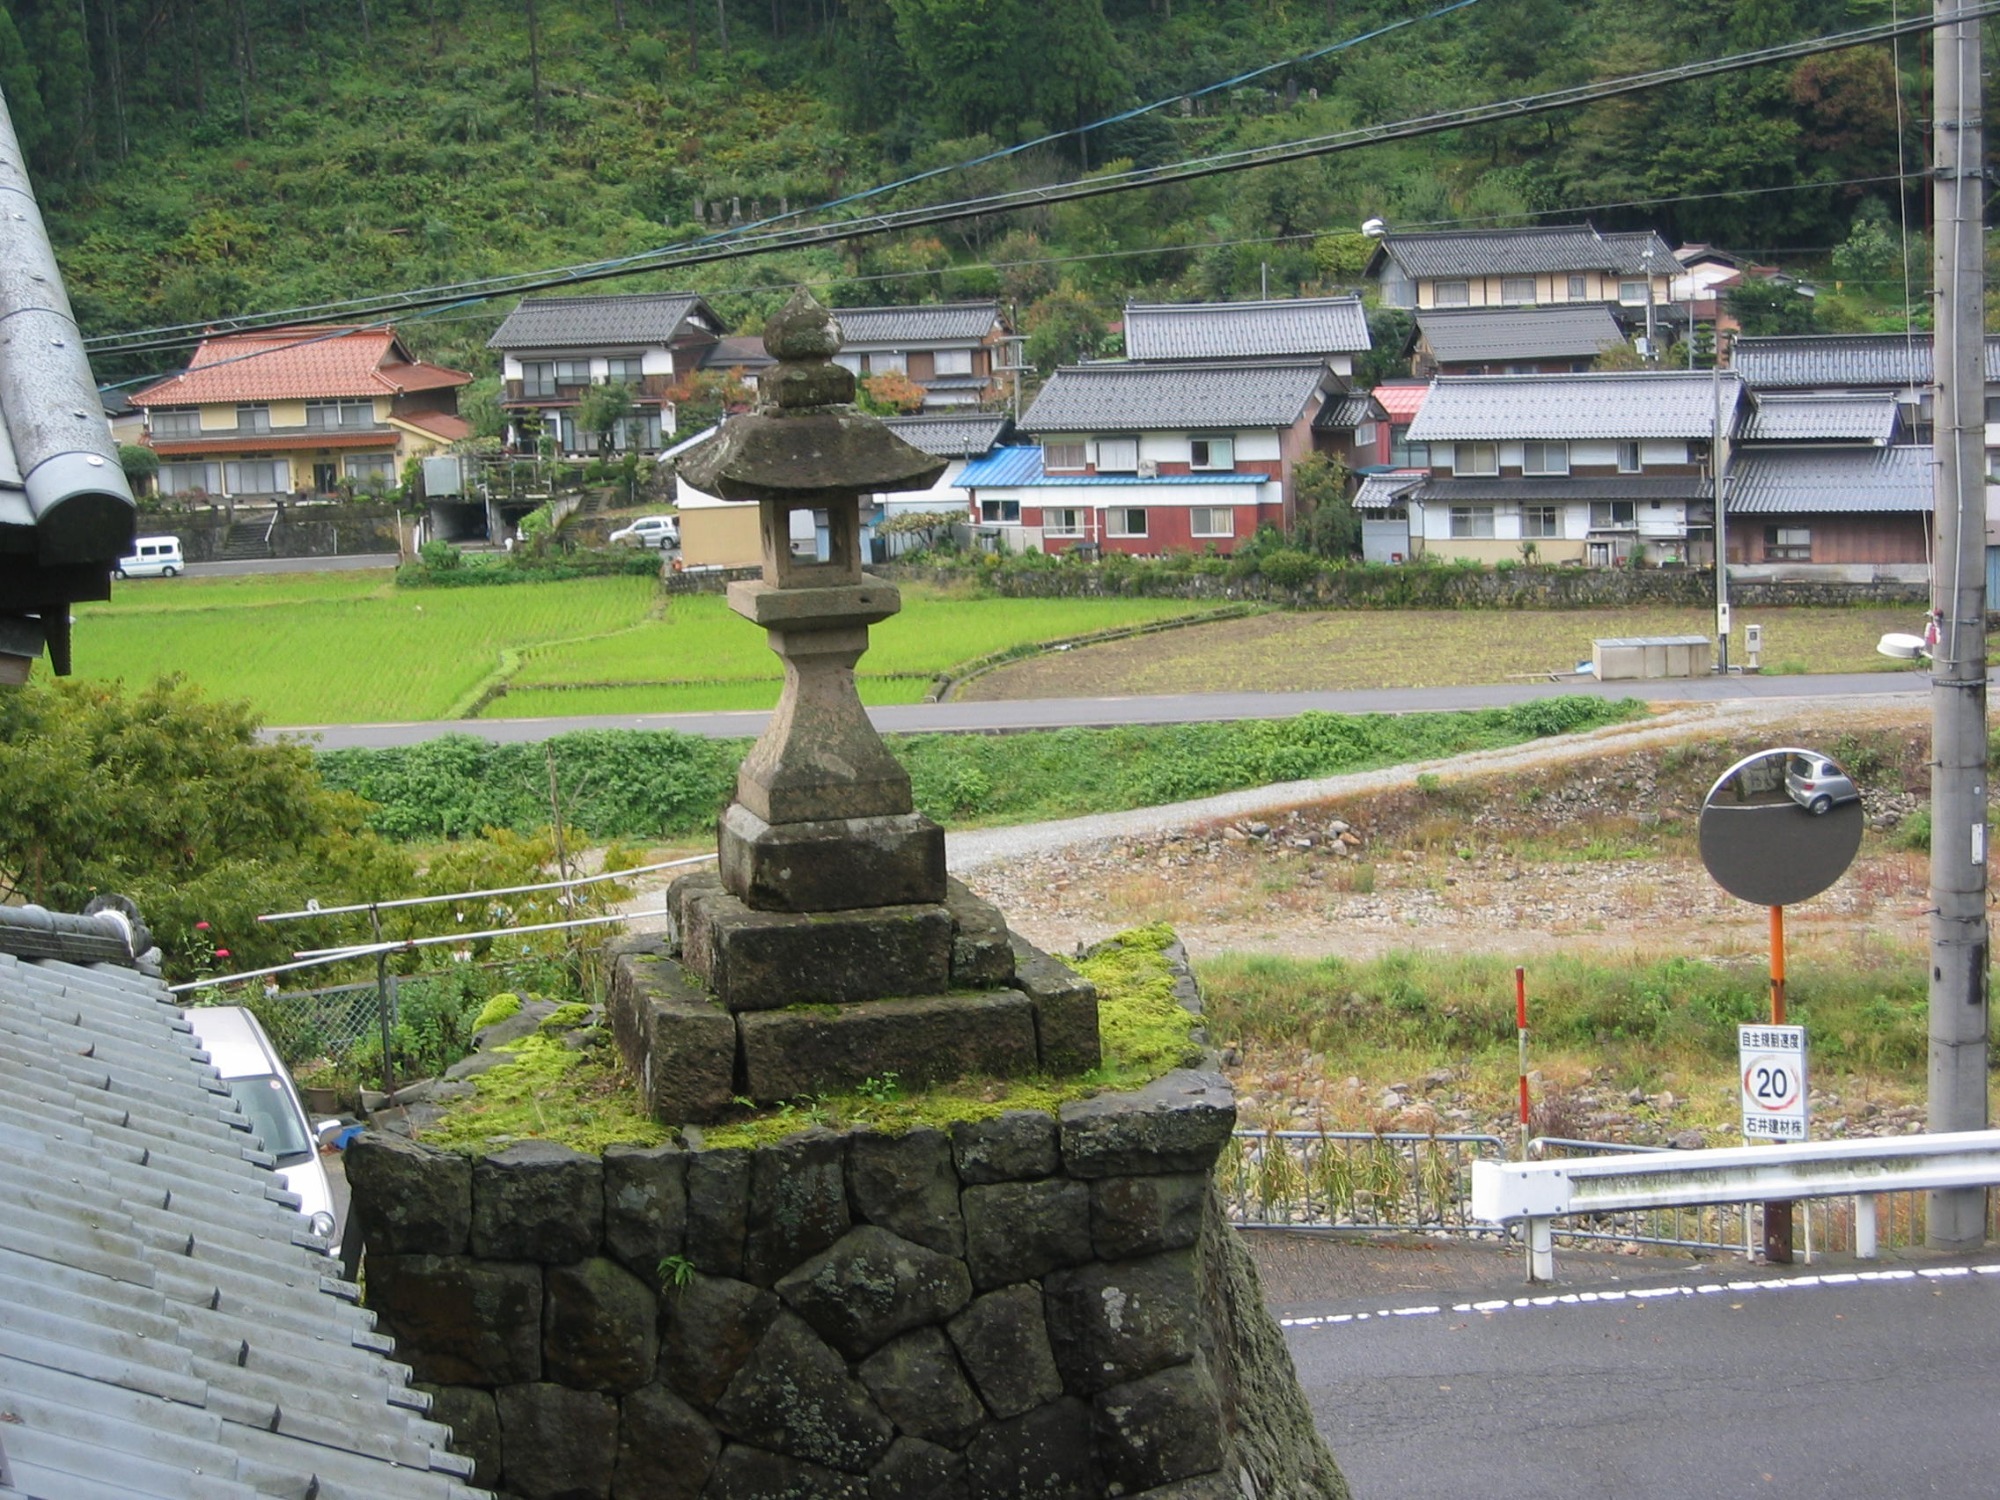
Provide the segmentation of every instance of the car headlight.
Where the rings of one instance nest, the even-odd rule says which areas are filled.
[[[310,1215],[309,1224],[312,1234],[323,1239],[331,1239],[336,1229],[336,1220],[330,1212],[320,1211]]]

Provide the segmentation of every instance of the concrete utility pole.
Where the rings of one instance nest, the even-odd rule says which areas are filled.
[[[1984,367],[1982,214],[1984,177],[1979,21],[1964,18],[1968,0],[1936,0],[1933,184],[1938,303],[1934,339],[1934,419],[1936,544],[1931,600],[1940,622],[1933,666],[1933,753],[1929,1029],[1929,1128],[1934,1132],[1977,1130],[1988,1126],[1988,926],[1986,912],[1987,743],[1984,558]],[[1927,1197],[1927,1244],[1936,1250],[1976,1247],[1985,1239],[1986,1189],[1933,1190]]]

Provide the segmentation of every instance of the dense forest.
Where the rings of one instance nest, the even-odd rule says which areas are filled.
[[[80,319],[93,335],[633,254],[912,178],[867,206],[910,206],[1306,137],[1700,59],[1889,19],[1889,0],[1019,0],[0,0],[0,83],[31,161]],[[1094,350],[1125,296],[1230,298],[1355,285],[1366,245],[1353,231],[1369,215],[1405,228],[1593,218],[1602,228],[1648,226],[1842,279],[1818,310],[1830,326],[1875,327],[1902,307],[1900,222],[1922,228],[1924,193],[1900,199],[1895,174],[1924,169],[1928,41],[1904,40],[1483,127],[1160,188],[602,284],[599,289],[694,288],[751,329],[799,280],[846,304],[998,295],[1016,307],[1039,363]],[[403,323],[421,353],[482,368],[481,344],[506,308],[484,302]],[[158,353],[106,377],[173,363]]]

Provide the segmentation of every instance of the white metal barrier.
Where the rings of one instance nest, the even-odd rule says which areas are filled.
[[[2000,1185],[2000,1130],[1824,1142],[1773,1147],[1759,1146],[1517,1162],[1472,1162],[1472,1214],[1478,1219],[1502,1224],[1525,1220],[1532,1280],[1553,1279],[1553,1219],[1570,1215],[1734,1202],[1856,1196],[1856,1255],[1862,1259],[1875,1256],[1873,1194]]]

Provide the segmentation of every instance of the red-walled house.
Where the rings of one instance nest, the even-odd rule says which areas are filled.
[[[968,494],[973,521],[1017,550],[1060,552],[1080,545],[1138,555],[1210,550],[1227,555],[1266,523],[1286,529],[1292,520],[1291,474],[1296,461],[1314,448],[1314,422],[1328,402],[1345,395],[1323,359],[1308,358],[1225,365],[1202,363],[1110,363],[1059,368],[1018,424],[1037,446],[1005,448],[967,466],[957,482]]]

